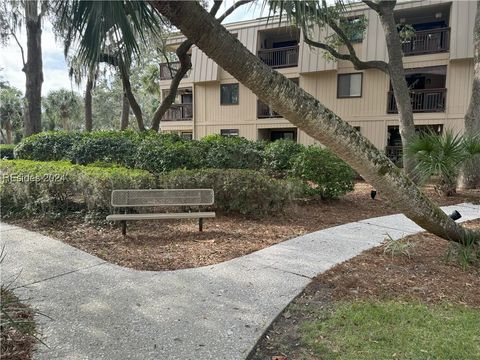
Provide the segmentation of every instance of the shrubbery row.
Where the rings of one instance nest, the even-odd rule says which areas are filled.
[[[311,195],[318,195],[325,199],[338,197],[353,189],[355,174],[349,166],[329,151],[315,146],[306,147],[291,141],[281,140],[270,143],[249,141],[243,138],[223,137],[216,135],[208,136],[198,141],[188,141],[175,134],[159,134],[151,132],[141,133],[130,131],[120,132],[116,131],[108,132],[80,133],[52,132],[38,134],[24,139],[15,149],[16,158],[35,160],[68,160],[75,164],[110,163],[133,168],[143,169],[155,174],[161,174],[180,169],[241,169],[260,170],[270,176],[277,178],[295,177],[304,180],[306,194]]]
[[[88,165],[76,165],[63,161],[53,161],[45,162],[26,160],[5,160],[0,162],[2,181],[0,185],[0,200],[2,204],[2,216],[11,213],[27,215],[50,213],[63,213],[74,208],[87,210],[91,213],[104,214],[110,211],[110,197],[112,189],[183,188],[213,188],[215,192],[215,209],[227,212],[235,212],[256,217],[276,212],[295,197],[297,186],[287,180],[277,180],[253,170],[237,169],[223,170],[215,169],[193,170],[177,170],[161,176],[157,178],[145,170],[131,169],[120,167],[107,167]]]

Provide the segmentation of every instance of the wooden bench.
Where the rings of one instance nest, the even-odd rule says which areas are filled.
[[[203,231],[203,218],[213,218],[216,216],[215,212],[190,212],[158,213],[138,213],[130,214],[126,212],[128,208],[156,207],[175,206],[206,206],[214,204],[214,193],[212,189],[151,189],[147,190],[113,190],[111,196],[111,205],[115,208],[124,208],[125,213],[121,214],[112,214],[107,216],[106,221],[122,221],[122,234],[126,235],[126,221],[143,220],[182,219],[199,219],[199,231]]]

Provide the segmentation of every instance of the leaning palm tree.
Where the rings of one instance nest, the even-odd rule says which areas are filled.
[[[417,164],[414,171],[418,174],[418,178],[424,183],[430,180],[434,177],[438,178],[435,188],[440,192],[447,196],[453,195],[456,191],[457,178],[462,167],[468,167],[474,164],[476,157],[480,156],[480,135],[468,136],[462,136],[455,134],[451,130],[447,130],[441,135],[431,131],[417,134],[410,142],[408,148],[408,155],[416,159]]]
[[[368,140],[347,123],[312,96],[282,75],[265,64],[222,26],[220,22],[197,2],[181,1],[152,1],[150,5],[157,10],[175,26],[191,41],[226,71],[251,90],[262,101],[270,104],[275,111],[312,137],[328,147],[368,181],[389,198],[392,206],[403,213],[423,228],[446,239],[462,242],[466,235],[473,232],[458,225],[422,193],[414,183]],[[122,2],[112,2],[108,5],[115,10],[118,31],[122,31],[124,25],[129,32],[128,17]],[[75,29],[78,29],[81,38],[93,36],[85,33],[86,26],[85,21],[94,15],[76,16]],[[92,56],[94,61],[96,53],[88,50],[88,40],[80,42],[81,51],[87,58]],[[135,41],[135,37],[121,36],[124,42]],[[139,47],[133,43],[127,45],[134,50]],[[95,2],[85,2],[84,7],[92,6]],[[123,11],[124,16],[123,21],[120,15]],[[474,233],[476,237],[480,238],[480,234]],[[129,16],[140,16],[134,13]],[[72,0],[77,2],[84,3],[79,0]]]

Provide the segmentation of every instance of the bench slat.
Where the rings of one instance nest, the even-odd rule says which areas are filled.
[[[139,207],[162,206],[191,206],[212,205],[214,202],[214,194],[213,189],[154,189],[142,190],[135,189],[131,190],[113,190],[111,196],[111,205],[114,207]]]
[[[108,215],[106,219],[107,221],[136,220],[143,220],[166,219],[185,219],[208,218],[213,218],[216,216],[215,212],[192,212],[190,213],[159,213],[137,214],[118,214]]]

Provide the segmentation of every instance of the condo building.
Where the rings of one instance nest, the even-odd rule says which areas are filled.
[[[286,23],[261,18],[226,25],[227,29],[264,62],[296,83],[348,122],[395,161],[399,159],[401,146],[396,105],[388,74],[376,69],[357,71],[349,61],[334,61],[325,56],[324,51],[305,44],[298,28]],[[415,124],[419,131],[429,129],[439,132],[449,128],[461,133],[463,126],[463,119],[469,103],[473,73],[473,28],[476,10],[476,1],[415,0],[398,2],[395,11],[397,24],[410,24],[415,30],[414,35],[402,42],[406,80],[410,89]],[[290,139],[306,145],[316,143],[313,139],[274,111],[194,45],[191,50],[192,69],[181,81],[175,102],[161,121],[161,131],[178,133],[187,138],[198,139],[210,134],[220,134],[226,136],[240,136],[253,140],[265,140]],[[344,18],[351,22],[364,16],[368,23],[364,34],[352,40],[358,57],[363,60],[388,60],[384,32],[377,14],[362,4],[354,4]],[[179,63],[160,64],[160,84],[163,97],[167,95],[175,68]],[[180,33],[170,37],[166,43],[172,52],[185,38]],[[315,38],[324,39],[333,33],[329,28],[315,29]]]

